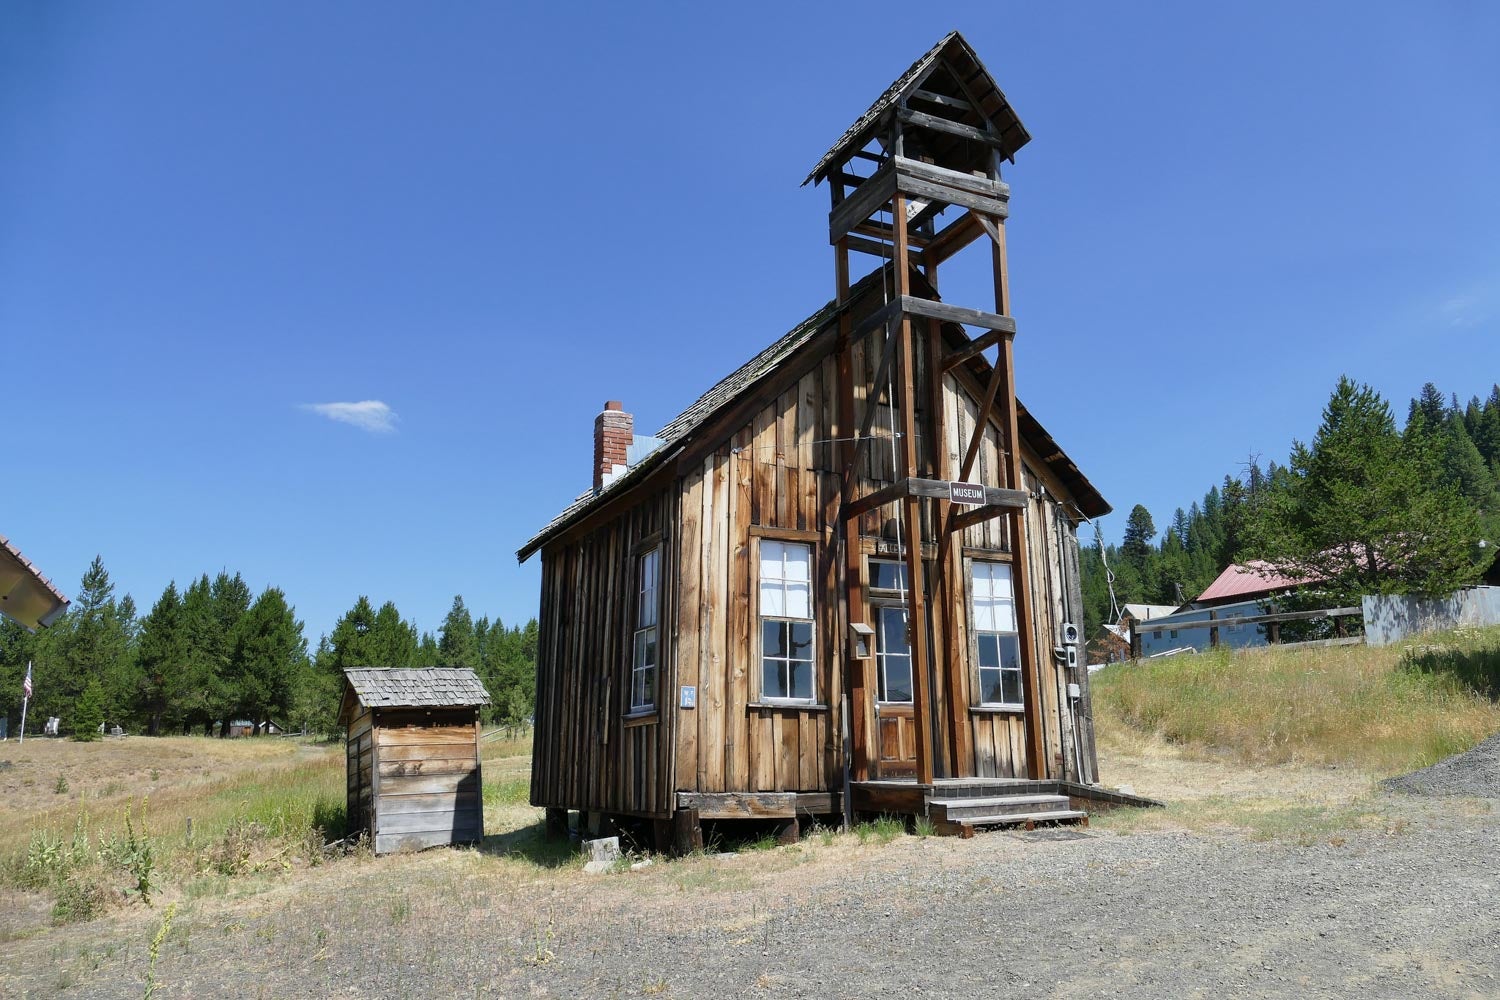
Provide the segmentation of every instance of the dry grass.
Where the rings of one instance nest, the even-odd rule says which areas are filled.
[[[1490,629],[1429,638],[1421,646],[1264,649],[1185,656],[1107,667],[1093,677],[1096,728],[1103,751],[1126,752],[1153,738],[1203,756],[1220,756],[1253,765],[1302,764],[1347,766],[1381,777],[1412,770],[1469,748],[1500,729],[1500,707],[1457,668],[1446,669],[1444,663],[1500,662],[1500,630]]]

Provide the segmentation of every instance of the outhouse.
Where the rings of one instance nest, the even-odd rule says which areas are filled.
[[[348,668],[338,721],[346,728],[348,833],[367,832],[377,854],[478,841],[483,835],[479,708],[491,703],[485,687],[471,668],[434,667],[430,668]]]

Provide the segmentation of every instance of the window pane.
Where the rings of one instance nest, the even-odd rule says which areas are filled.
[[[993,633],[980,633],[977,638],[979,661],[981,668],[998,669],[1000,665],[999,637]]]
[[[783,543],[763,538],[760,543],[760,580],[765,581],[779,581],[783,579]]]
[[[883,560],[872,560],[870,564],[871,582],[871,588],[898,590],[908,589],[905,585],[905,569],[904,564],[898,562]]]
[[[765,621],[762,625],[762,655],[766,657],[783,657],[787,656],[785,623],[781,622]]]
[[[911,652],[906,636],[905,610],[901,608],[881,608],[880,621],[879,652],[905,655]]]
[[[812,684],[812,678],[813,666],[811,662],[792,661],[788,664],[790,677],[790,697],[800,699],[811,699],[813,695]]]
[[[1009,704],[1021,704],[1023,700],[1021,685],[1021,674],[1019,670],[1005,670],[1001,672],[1004,688],[1004,701]]]
[[[790,633],[791,639],[791,649],[789,655],[795,659],[810,661],[813,659],[813,629],[811,623],[795,622],[797,623],[786,623],[786,627]]]
[[[638,609],[638,618],[637,623],[639,627],[652,626],[656,624],[657,613],[656,600],[656,592],[654,587],[643,591],[640,596],[640,603]]]
[[[654,627],[642,634],[647,636],[645,644],[645,654],[642,662],[642,666],[653,667],[657,664],[657,631]]]
[[[784,613],[786,617],[811,618],[810,599],[808,587],[805,583],[786,584],[785,593],[785,608]]]
[[[643,706],[654,704],[655,674],[655,667],[641,671],[641,696],[639,704]]]
[[[646,661],[647,632],[643,631],[635,632],[634,641],[633,668],[638,668],[644,665]]]
[[[787,696],[783,680],[782,661],[770,659],[763,659],[762,698],[783,698]]]
[[[803,582],[810,581],[811,575],[811,547],[803,544],[786,544],[784,548],[785,562],[785,580]]]
[[[992,632],[997,631],[997,626],[992,608],[988,599],[979,597],[977,593],[974,599],[974,628],[979,631]]]
[[[996,704],[1005,702],[1000,679],[1001,671],[982,667],[979,672],[981,702],[989,704]]]
[[[760,597],[761,597],[760,612],[761,616],[771,616],[780,617],[786,615],[785,602],[785,597],[782,585],[777,581],[767,581],[763,578],[761,582]]]
[[[881,701],[909,703],[913,701],[911,678],[911,662],[909,657],[899,656],[891,656],[886,659],[882,679],[883,687]]]
[[[643,555],[641,569],[641,586],[643,590],[654,588],[656,578],[657,550],[653,550]]]
[[[1001,661],[1003,666],[1010,669],[1019,670],[1021,666],[1020,650],[1018,636],[1013,634],[998,636]]]
[[[975,562],[972,568],[973,594],[977,604],[981,599],[986,599],[991,596],[991,581],[989,568],[990,564]]]

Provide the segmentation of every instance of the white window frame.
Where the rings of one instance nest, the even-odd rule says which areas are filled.
[[[1020,646],[1014,587],[1014,574],[1011,563],[976,559],[970,562],[969,573],[970,605],[970,620],[973,639],[971,647],[974,659],[975,704],[981,707],[1014,710],[1024,710],[1024,663],[1020,662]],[[984,678],[987,672],[999,672],[1000,688],[1004,693],[1006,674],[1013,674],[1020,699],[1016,701],[994,701],[986,698]],[[991,593],[988,599],[994,605],[982,608],[979,581],[981,568],[992,584],[999,579],[996,570],[1003,570],[1010,594],[1009,600],[999,600]],[[996,667],[981,666],[981,644],[991,639],[995,642],[998,662],[1002,665]],[[1017,656],[1017,667],[1005,667],[1002,653],[1005,637],[1014,637]],[[1011,629],[982,627],[983,611],[988,611],[991,625],[1001,624],[998,618],[1008,603]]]
[[[876,699],[880,705],[909,706],[914,704],[915,678],[913,656],[909,637],[907,643],[907,654],[891,653],[885,647],[884,614],[889,611],[901,613],[904,628],[909,632],[909,590],[906,586],[906,561],[898,556],[869,556],[866,561],[866,576],[873,626],[875,630],[874,647],[876,674]],[[906,660],[908,674],[907,683],[910,697],[904,700],[891,700],[882,696],[889,688],[887,676],[888,661],[893,658]],[[895,566],[898,587],[883,587],[878,585],[876,567],[883,565]]]
[[[760,702],[782,704],[816,704],[818,691],[816,614],[814,595],[816,545],[810,541],[763,536],[757,538],[756,555],[757,578],[756,582],[757,622],[756,634],[757,672]],[[792,625],[807,625],[809,638],[807,657],[782,656],[769,656],[763,646],[766,622],[785,623],[789,640]],[[805,664],[809,674],[808,696],[802,698],[791,695],[791,664]],[[803,581],[788,576],[787,552],[798,549],[806,551],[807,579]],[[766,668],[769,661],[780,664],[779,677],[781,694],[766,685]],[[805,584],[806,616],[787,613],[797,605],[797,587]],[[774,560],[781,572],[768,577],[766,570],[771,552],[779,552],[781,558]],[[778,593],[780,613],[768,613],[768,593]]]
[[[630,714],[639,714],[654,711],[656,707],[656,687],[659,674],[660,646],[659,639],[661,546],[657,545],[641,553],[636,560],[636,575],[635,627],[633,632],[630,689]]]

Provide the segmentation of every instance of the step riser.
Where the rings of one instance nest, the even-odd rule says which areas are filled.
[[[935,804],[931,811],[936,816],[940,811],[943,818],[950,820],[969,820],[975,817],[1003,815],[1029,815],[1071,811],[1066,800],[1057,804],[1037,804],[1011,807],[999,804],[982,807],[976,806],[953,809],[941,809]]]

